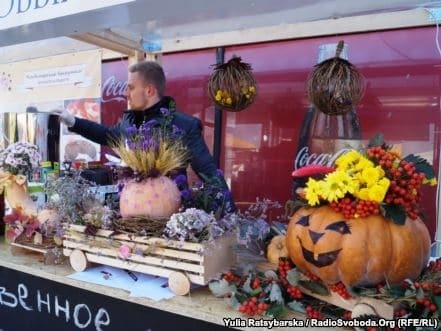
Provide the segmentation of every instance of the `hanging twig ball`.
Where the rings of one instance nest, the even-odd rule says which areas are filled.
[[[309,100],[317,109],[329,115],[336,115],[343,114],[354,109],[361,99],[364,92],[364,81],[363,77],[358,71],[355,66],[348,61],[339,57],[344,45],[344,41],[340,41],[337,46],[335,57],[326,60],[314,66],[314,70],[310,74],[307,80],[307,92]]]
[[[209,78],[208,83],[208,95],[211,100],[217,107],[232,111],[241,111],[250,105],[254,101],[257,91],[256,82],[250,64],[242,62],[240,57],[234,57],[224,64],[215,65],[213,72]]]

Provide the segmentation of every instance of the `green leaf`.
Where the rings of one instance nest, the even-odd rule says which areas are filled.
[[[293,268],[287,272],[287,274],[286,278],[290,285],[296,286],[301,278],[301,275],[297,268]]]
[[[441,314],[441,296],[432,296],[432,300],[436,305],[438,309],[437,311],[440,316]]]
[[[236,296],[236,294],[234,294],[229,298],[230,300],[229,304],[234,310],[238,310],[241,305],[241,303]]]
[[[271,231],[275,233],[277,235],[286,235],[287,224],[275,221],[274,220],[271,224]]]
[[[220,279],[222,280],[217,280],[211,281],[208,285],[210,290],[213,294],[214,296],[219,297],[223,297],[227,295],[228,294],[236,292],[237,290],[236,286],[232,284],[230,284],[224,279]]]
[[[275,302],[281,304],[285,303],[284,302],[281,289],[279,285],[275,282],[273,282],[272,285],[270,293],[269,298],[271,302]]]
[[[377,134],[371,138],[368,144],[368,148],[374,147],[378,147],[383,145],[385,143],[384,139],[384,135],[381,133],[379,133]]]
[[[420,286],[417,290],[416,288],[416,299],[423,299],[425,298],[425,294],[422,288]]]
[[[253,291],[249,294],[252,296],[255,296],[263,291],[262,287],[258,287],[258,288],[251,290]]]
[[[250,294],[254,291],[253,290],[251,286],[251,277],[252,279],[251,275],[249,275],[244,283],[242,287],[242,290],[246,293]]]
[[[330,294],[328,288],[323,284],[319,282],[301,280],[297,283],[301,286],[312,292],[320,295],[327,296]]]
[[[276,319],[280,318],[281,317],[286,314],[287,311],[283,304],[271,304],[267,310],[266,313],[267,316],[271,316]]]
[[[387,204],[386,203],[383,207],[385,213],[384,214],[385,217],[392,220],[395,224],[402,225],[404,225],[406,220],[406,213],[403,207],[399,205]]]
[[[264,275],[268,280],[268,278],[277,279],[278,277],[275,271],[273,270],[268,270],[266,271],[265,271]]]
[[[295,311],[302,313],[306,313],[306,311],[305,307],[302,302],[295,300],[288,303],[287,304],[288,308],[289,308]]]
[[[390,296],[398,298],[404,296],[406,289],[406,288],[398,284],[388,285],[390,286],[386,287],[387,291],[386,291]]]
[[[431,164],[425,159],[419,156],[412,154],[411,154],[402,159],[408,162],[412,162],[413,163],[415,167],[417,172],[421,172],[425,174],[427,180],[428,179],[429,180],[435,177],[435,173],[433,168]]]

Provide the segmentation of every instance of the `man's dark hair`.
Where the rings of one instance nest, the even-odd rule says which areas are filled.
[[[164,97],[166,81],[164,72],[162,67],[158,63],[151,61],[144,61],[131,65],[129,68],[129,72],[133,73],[136,72],[140,73],[141,77],[148,83],[153,84],[156,88],[160,97]]]

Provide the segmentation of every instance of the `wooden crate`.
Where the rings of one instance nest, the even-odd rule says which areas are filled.
[[[100,230],[93,236],[85,234],[85,226],[75,225],[69,225],[63,245],[63,254],[69,256],[71,265],[75,271],[84,271],[88,266],[88,262],[103,264],[124,269],[168,278],[170,288],[177,294],[183,295],[189,292],[190,282],[199,285],[205,285],[218,274],[229,269],[234,262],[234,256],[232,248],[235,239],[234,235],[224,236],[209,243],[195,243],[174,241],[161,238],[150,238],[125,234],[113,235],[113,231],[105,230]],[[128,245],[133,251],[142,250],[143,254],[132,254],[126,258],[120,257],[119,248],[123,244]]]

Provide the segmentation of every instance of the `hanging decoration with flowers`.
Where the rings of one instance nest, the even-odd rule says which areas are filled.
[[[252,70],[251,65],[242,61],[240,57],[233,56],[227,63],[215,65],[213,72],[209,78],[208,83],[208,96],[215,105],[220,108],[235,112],[243,110],[253,103],[257,93],[257,85]]]
[[[286,243],[289,254],[296,266],[317,276],[327,284],[342,282],[345,286],[364,285],[374,285],[386,281],[394,284],[408,278],[415,279],[427,264],[431,240],[427,228],[420,218],[421,212],[419,205],[422,185],[437,185],[433,169],[427,161],[415,155],[410,155],[403,158],[384,143],[382,136],[377,136],[364,153],[353,150],[341,156],[336,160],[334,168],[320,179],[310,177],[301,195],[305,200],[307,207],[300,208],[292,217],[287,230]]]

